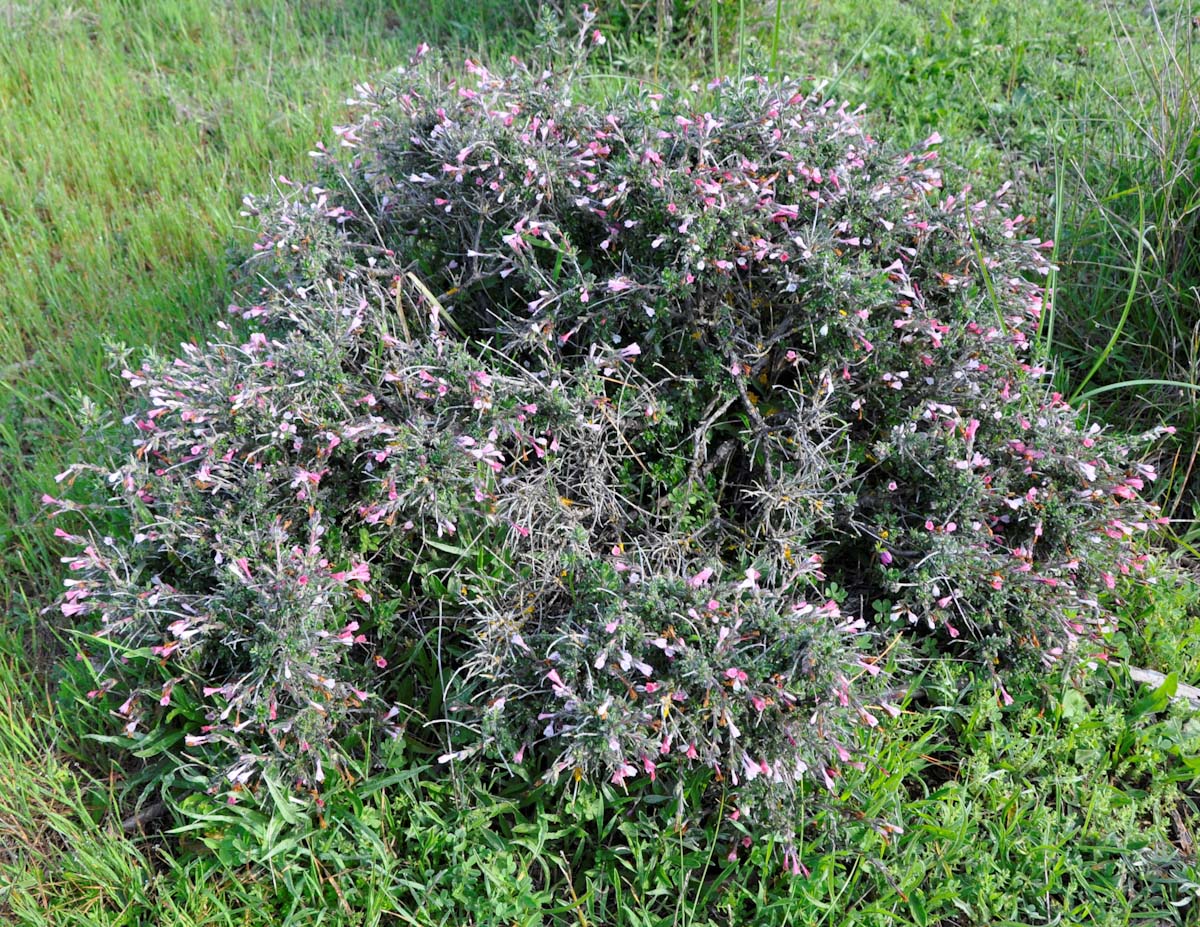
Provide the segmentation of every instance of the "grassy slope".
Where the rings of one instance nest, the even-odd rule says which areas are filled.
[[[893,849],[814,808],[813,881],[780,885],[769,849],[701,891],[700,880],[721,868],[703,841],[672,834],[670,812],[608,832],[622,803],[549,823],[533,794],[509,801],[467,778],[475,816],[456,810],[455,793],[426,780],[378,794],[366,830],[403,854],[376,854],[374,874],[342,885],[328,878],[329,832],[314,830],[301,839],[312,861],[297,874],[226,869],[223,862],[265,857],[294,831],[267,824],[242,846],[219,815],[185,847],[219,850],[162,861],[151,844],[128,841],[103,822],[110,799],[55,751],[76,742],[31,682],[32,616],[57,583],[58,569],[36,501],[66,462],[82,453],[73,392],[105,399],[112,390],[101,341],[168,345],[211,324],[225,302],[224,256],[243,192],[265,189],[273,175],[305,172],[306,150],[336,121],[348,86],[404,58],[423,37],[494,48],[508,9],[478,4],[225,2],[104,0],[89,10],[53,3],[0,6],[0,559],[0,603],[13,630],[0,651],[0,774],[8,785],[0,813],[0,898],[20,923],[138,923],[158,911],[172,923],[315,922],[323,905],[372,909],[386,923],[415,911],[416,922],[537,923],[549,899],[581,898],[572,922],[602,923],[605,905],[624,904],[626,923],[687,922],[697,912],[769,923],[1037,923],[1052,905],[1073,910],[1070,923],[1137,923],[1138,905],[1162,912],[1164,896],[1177,901],[1187,875],[1168,851],[1181,795],[1152,766],[1171,763],[1185,720],[1133,707],[1132,689],[1121,681],[1073,695],[1032,685],[1003,717],[990,694],[944,694],[942,712],[905,721],[907,740],[885,745],[872,787],[880,808],[913,822]],[[785,4],[779,69],[841,76],[840,94],[869,103],[883,132],[903,144],[940,130],[950,157],[990,187],[1014,173],[1032,203],[1045,205],[1053,159],[1088,155],[1104,126],[1127,132],[1099,84],[1133,98],[1109,18],[1083,1],[999,0],[969,4],[874,0],[870,17],[847,2]],[[1127,610],[1129,631],[1149,628],[1151,645],[1133,640],[1147,661],[1175,664],[1194,681],[1200,667],[1194,648],[1178,651],[1175,639],[1195,602],[1183,591],[1166,591]],[[750,9],[749,48],[769,57],[773,13]],[[664,73],[703,72],[710,44],[700,39],[685,60],[662,55]],[[656,51],[611,42],[614,68],[653,60]],[[737,45],[732,40],[720,48],[726,68]],[[950,770],[936,789],[930,765]],[[1121,882],[1135,862],[1145,879]],[[29,851],[12,852],[33,827]],[[1131,19],[1148,46],[1146,21]]]

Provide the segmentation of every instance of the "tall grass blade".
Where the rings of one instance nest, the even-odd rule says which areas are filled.
[[[1194,383],[1178,380],[1174,380],[1150,378],[1139,378],[1101,386],[1085,392],[1072,395],[1071,402],[1085,402],[1095,397],[1112,391],[1150,386],[1158,386],[1200,392],[1200,383]]]
[[[780,79],[780,74],[778,68],[778,57],[782,20],[783,0],[776,0],[774,23],[772,33],[770,59],[770,71],[772,75],[776,80]]]
[[[1054,330],[1057,312],[1059,275],[1059,261],[1062,244],[1063,221],[1065,206],[1065,172],[1060,156],[1056,161],[1054,204],[1053,248],[1050,260],[1051,266],[1046,285],[1043,312],[1038,324],[1037,343],[1039,357],[1044,360],[1050,356],[1054,346]]]
[[[1120,338],[1133,306],[1142,271],[1146,235],[1145,218],[1145,201],[1143,191],[1138,188],[1139,208],[1138,241],[1132,276],[1123,312],[1105,347],[1097,357],[1086,375],[1071,395],[1070,402],[1079,399],[1084,389],[1094,376],[1107,360]],[[1101,391],[1093,391],[1088,395],[1095,395]]]

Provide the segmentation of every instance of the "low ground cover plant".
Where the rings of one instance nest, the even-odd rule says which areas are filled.
[[[82,629],[77,663],[88,697],[142,754],[165,751],[227,801],[291,802],[290,790],[313,790],[383,736],[435,742],[444,763],[486,758],[549,779],[588,780],[648,791],[702,769],[732,790],[738,815],[783,839],[783,865],[798,873],[799,784],[829,790],[874,761],[856,748],[897,706],[920,654],[949,653],[993,670],[998,700],[1009,701],[1002,674],[1103,659],[1111,592],[1146,569],[1156,512],[1141,496],[1153,473],[1136,446],[1089,424],[1051,388],[1037,343],[1049,249],[996,194],[944,190],[934,134],[915,150],[895,151],[869,137],[857,115],[815,86],[750,78],[677,93],[634,87],[599,107],[576,101],[574,80],[601,35],[585,27],[570,51],[495,71],[469,60],[462,82],[422,47],[410,67],[357,94],[362,120],[336,130],[344,151],[314,151],[318,183],[280,179],[276,195],[246,203],[262,229],[233,318],[211,342],[133,364],[123,374],[135,396],[123,459],[75,465],[61,482],[102,483],[112,498],[91,504],[60,490],[45,499],[74,545],[61,612]],[[90,505],[128,521],[120,534],[89,530]]]

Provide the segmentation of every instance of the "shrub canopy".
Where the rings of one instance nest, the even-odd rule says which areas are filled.
[[[997,195],[945,192],[932,135],[919,150],[896,152],[868,137],[857,115],[811,86],[752,78],[682,94],[631,86],[601,107],[577,102],[586,31],[573,55],[493,71],[470,61],[462,83],[426,55],[356,97],[363,118],[336,131],[349,155],[317,150],[318,184],[280,180],[276,196],[246,201],[261,227],[234,329],[174,360],[153,356],[124,376],[140,398],[130,455],[108,476],[131,525],[121,538],[78,534],[62,611],[100,629],[89,660],[130,737],[166,730],[223,768],[236,786],[279,759],[310,783],[346,749],[348,731],[401,732],[419,666],[455,708],[448,757],[485,752],[503,761],[630,784],[699,764],[738,784],[762,818],[786,808],[801,775],[832,787],[841,763],[854,762],[855,729],[895,710],[878,685],[893,628],[916,628],[930,645],[988,662],[1054,662],[1090,652],[1107,623],[1101,596],[1146,561],[1135,540],[1155,516],[1139,495],[1152,471],[1053,393],[1037,345],[1048,250]]]

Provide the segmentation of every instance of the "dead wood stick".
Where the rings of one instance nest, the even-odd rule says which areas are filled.
[[[1166,681],[1166,675],[1156,671],[1128,666],[1130,677],[1136,682],[1159,687]],[[1172,698],[1176,700],[1187,700],[1193,708],[1200,708],[1200,689],[1183,683],[1179,683],[1176,692]]]
[[[142,830],[148,824],[152,823],[165,815],[167,811],[167,805],[161,801],[156,801],[139,809],[134,813],[121,821],[122,830],[128,833]]]

